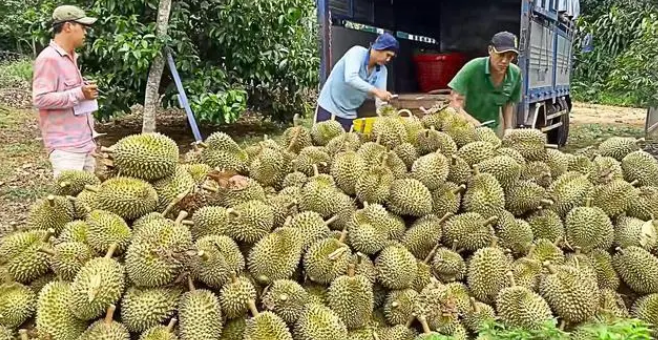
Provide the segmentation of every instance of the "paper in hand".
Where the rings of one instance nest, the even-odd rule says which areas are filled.
[[[98,110],[98,101],[94,99],[95,100],[87,100],[81,101],[78,105],[74,106],[73,111],[74,109],[74,115],[78,116],[86,114],[89,114]]]

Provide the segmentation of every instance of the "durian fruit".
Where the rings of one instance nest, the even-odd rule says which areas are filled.
[[[319,173],[328,173],[332,164],[332,157],[324,150],[326,149],[316,146],[310,146],[301,150],[293,162],[293,168],[300,172],[301,172],[310,177],[314,176],[314,167],[318,168]]]
[[[544,262],[548,261],[553,264],[558,265],[564,264],[566,259],[564,253],[562,249],[556,245],[557,242],[542,238],[537,238],[528,253],[527,257],[534,260],[538,261],[543,264]]]
[[[594,187],[590,195],[592,199],[592,205],[601,208],[609,217],[614,218],[626,213],[629,208],[634,204],[636,192],[633,185],[637,182],[629,183],[623,180],[614,180],[606,184]]]
[[[451,213],[446,213],[443,217],[439,218],[438,216],[431,214],[426,215],[416,220],[406,232],[402,241],[402,243],[416,258],[423,259],[427,257],[435,246],[439,243],[442,237],[443,223],[454,215]]]
[[[384,203],[389,198],[391,186],[395,180],[395,177],[392,171],[384,165],[380,164],[372,168],[367,168],[363,174],[358,178],[355,184],[355,193],[357,198],[360,202],[379,203]]]
[[[237,318],[239,319],[228,320],[224,325],[220,339],[221,340],[243,340],[244,334],[247,324],[247,318]]]
[[[442,130],[453,139],[457,146],[460,148],[469,143],[476,141],[477,137],[476,129],[471,122],[461,115],[457,114],[453,114],[447,116],[444,122]]]
[[[50,264],[52,271],[62,279],[66,281],[73,281],[75,277],[80,270],[87,262],[93,258],[94,253],[88,245],[80,242],[65,242],[55,245],[54,249],[43,247],[39,250],[51,256],[50,257]]]
[[[193,191],[196,186],[196,183],[193,177],[180,165],[175,167],[174,172],[170,175],[153,182],[152,183],[153,188],[157,194],[158,200],[158,204],[156,208],[157,211],[164,211],[171,202],[179,195],[183,193],[187,194]]]
[[[589,181],[588,176],[577,172],[567,172],[555,180],[548,189],[547,191],[551,199],[554,203],[548,208],[558,213],[561,217],[565,217],[575,207],[584,205],[589,192],[593,188],[593,184]]]
[[[229,171],[234,171],[240,173],[246,172],[249,158],[249,154],[244,150],[227,134],[223,132],[214,132],[206,138],[205,142],[201,145],[203,148],[200,155],[201,162],[206,164],[213,168],[217,168]]]
[[[499,221],[497,216],[486,219],[479,214],[474,212],[467,212],[449,217],[444,225],[442,238],[444,243],[457,249],[462,249],[471,251],[475,251],[485,247],[491,243],[492,231],[491,226]]]
[[[304,249],[316,242],[329,236],[331,232],[329,225],[339,217],[335,216],[325,221],[319,214],[313,211],[303,211],[287,219],[283,226],[299,230],[302,234],[304,241]]]
[[[577,207],[571,210],[567,215],[565,219],[566,239],[571,247],[579,247],[586,253],[595,248],[607,249],[611,247],[614,239],[614,227],[611,220],[601,208],[591,206],[591,198],[587,198],[585,207]]]
[[[93,186],[101,184],[101,180],[94,174],[88,171],[68,169],[60,172],[58,176],[53,181],[54,190],[53,191],[55,195],[64,197],[69,196],[76,196],[84,190],[85,186],[89,185]]]
[[[642,220],[648,220],[653,219],[652,216],[658,216],[658,187],[650,186],[646,186],[636,189],[635,202],[630,207],[627,212],[628,216],[638,218]]]
[[[513,274],[509,271],[506,276],[510,283],[509,287],[502,289],[496,298],[496,309],[500,320],[508,326],[515,327],[522,327],[525,329],[538,329],[551,319],[553,315],[548,303],[538,294],[524,287],[516,285]]]
[[[87,262],[79,271],[75,277],[71,285],[71,295],[68,304],[69,310],[78,318],[82,320],[92,320],[102,315],[108,305],[115,304],[120,300],[125,288],[125,269],[123,265],[112,258],[117,245],[113,243],[103,258],[95,258]]]
[[[355,187],[358,180],[363,173],[367,170],[365,162],[355,151],[347,151],[345,152],[341,152],[337,154],[331,166],[330,173],[334,179],[338,188],[339,188],[349,195],[354,195],[356,192]]]
[[[94,322],[87,329],[79,338],[81,340],[95,340],[99,339],[106,340],[130,340],[130,335],[128,329],[121,323],[114,321],[114,313],[117,306],[110,304],[107,310],[105,318]]]
[[[256,243],[249,253],[247,260],[247,264],[249,271],[258,282],[263,283],[269,283],[275,280],[291,278],[301,260],[304,247],[304,237],[300,229],[288,227],[283,227],[275,230]]]
[[[246,268],[246,262],[237,243],[232,239],[223,235],[209,235],[196,240],[195,247],[198,251],[197,256],[193,257],[189,265],[194,278],[213,288],[219,289],[229,281],[232,273],[241,272]]]
[[[388,293],[383,307],[386,321],[391,325],[404,325],[414,318],[413,314],[415,306],[416,300],[419,294],[415,289],[405,289],[403,290],[393,290]]]
[[[592,162],[592,166],[590,174],[590,177],[589,177],[593,184],[598,185],[607,184],[614,180],[624,180],[623,173],[620,162],[611,157],[605,157],[597,156]]]
[[[544,277],[540,284],[540,295],[544,298],[555,314],[567,322],[574,323],[578,323],[586,321],[595,315],[598,309],[600,298],[596,279],[584,273],[578,268],[564,265],[555,266],[545,261],[544,266],[548,270],[549,274]]]
[[[343,230],[339,238],[330,237],[319,241],[311,245],[303,255],[302,265],[307,277],[312,281],[316,283],[328,285],[336,278],[346,272],[352,254],[350,248],[345,243],[348,234],[347,230]]]
[[[506,274],[509,270],[510,266],[509,260],[506,254],[498,245],[498,241],[496,237],[492,237],[492,243],[487,247],[478,249],[473,255],[468,264],[467,282],[473,297],[480,301],[490,304],[494,302],[498,294],[507,284]]]
[[[480,126],[476,128],[476,141],[485,141],[491,143],[496,149],[502,145],[502,140],[498,136],[495,131],[491,128],[486,126]]]
[[[174,331],[174,328],[177,322],[177,318],[172,318],[167,326],[162,325],[158,325],[150,328],[141,334],[138,340],[179,340]]]
[[[56,241],[60,243],[65,242],[78,242],[87,244],[88,231],[90,227],[85,221],[81,220],[74,220],[74,221],[67,223],[58,237]]]
[[[130,286],[122,297],[120,305],[121,319],[130,332],[137,333],[145,332],[150,329],[164,323],[173,316],[175,315],[179,300],[183,292],[182,288],[176,287],[168,287],[146,288]]]
[[[74,220],[74,209],[72,204],[65,196],[56,196],[51,194],[44,199],[40,199],[30,207],[27,218],[27,223],[30,228],[43,230],[54,229],[56,235],[59,235],[65,225]]]
[[[459,157],[455,155],[453,155],[447,180],[454,183],[459,184],[464,184],[468,182],[472,176],[471,167],[466,161]]]
[[[119,255],[123,254],[126,250],[131,241],[133,232],[124,219],[114,213],[103,210],[93,210],[86,215],[85,221],[89,226],[87,239],[87,243],[91,246],[93,250],[100,254],[106,254],[112,244],[116,244],[115,254]]]
[[[178,317],[180,321],[180,336],[181,340],[212,339],[216,339],[220,337],[223,326],[222,317],[223,315],[219,300],[212,291],[204,289],[196,289],[191,279],[188,279],[189,291],[183,294],[180,299],[178,309]]]
[[[415,146],[411,143],[403,143],[395,147],[393,150],[399,158],[403,161],[406,166],[408,170],[410,170],[414,162],[418,159],[419,155],[417,150]]]
[[[545,161],[547,157],[546,148],[546,135],[538,129],[513,129],[502,138],[502,147],[509,147],[519,151],[524,158],[529,162],[538,161]]]
[[[498,216],[505,210],[505,194],[503,188],[495,177],[488,173],[481,173],[476,165],[474,169],[474,175],[469,181],[467,185],[467,189],[463,197],[463,207],[464,211],[477,213],[486,218]]]
[[[272,208],[264,202],[256,200],[252,200],[236,205],[233,209],[233,213],[234,217],[229,220],[229,225],[227,229],[227,235],[238,241],[250,244],[254,244],[268,235],[274,225],[274,216]]]
[[[577,172],[583,174],[589,174],[594,170],[594,166],[592,161],[593,157],[583,154],[573,154],[569,156],[569,164],[567,172]]]
[[[333,158],[340,152],[357,151],[362,144],[362,138],[360,134],[353,132],[347,132],[345,133],[333,138],[325,147],[326,152]]]
[[[293,333],[294,339],[303,340],[324,340],[347,339],[348,333],[347,327],[338,314],[336,314],[333,310],[326,306],[315,303],[308,303],[306,309],[298,319],[293,328]]]
[[[268,310],[273,312],[284,320],[289,326],[293,325],[305,310],[305,305],[310,302],[309,294],[298,282],[291,280],[275,280],[264,292],[261,298],[262,305]]]
[[[658,230],[656,227],[657,223],[653,219],[646,222],[642,220],[625,216],[622,216],[617,219],[617,222],[614,228],[614,245],[623,248],[633,246],[641,247],[649,251],[651,251],[658,246]]]
[[[556,178],[560,176],[568,171],[569,162],[569,158],[566,154],[561,151],[556,149],[548,148],[546,150],[547,154],[546,163],[550,169],[552,178]]]
[[[467,271],[467,267],[465,262],[461,255],[454,249],[438,248],[432,260],[432,269],[437,278],[443,282],[448,282],[461,281],[466,277]]]
[[[523,287],[535,292],[539,292],[539,286],[541,279],[541,275],[544,269],[542,263],[538,260],[527,257],[522,257],[517,259],[512,263],[511,268],[516,285]]]
[[[77,340],[87,328],[87,322],[79,319],[72,313],[68,306],[72,298],[72,294],[71,283],[64,281],[55,280],[45,285],[39,294],[37,302],[36,315],[36,326],[40,334],[47,335],[53,340]]]
[[[54,229],[50,229],[46,231],[42,230],[19,231],[5,236],[0,244],[0,262],[4,267],[9,277],[13,280],[20,283],[27,284],[46,274],[50,271],[48,255],[39,250],[46,245],[48,241],[55,233]]]
[[[504,211],[497,223],[497,233],[501,247],[508,249],[515,254],[526,254],[532,244],[534,237],[531,226],[524,220],[515,218],[514,215],[506,211]]]
[[[173,283],[182,272],[191,255],[187,252],[193,247],[192,236],[188,228],[180,223],[188,215],[183,210],[176,221],[166,220],[149,224],[142,227],[132,240],[125,254],[125,265],[128,278],[136,285],[142,287],[156,287]]]
[[[243,276],[239,277],[235,273],[231,275],[231,280],[224,285],[221,289],[219,297],[219,301],[223,314],[229,319],[233,319],[243,317],[248,311],[248,302],[256,299],[257,292],[254,286],[249,279]]]
[[[330,284],[327,295],[328,306],[338,315],[348,329],[356,329],[364,327],[372,316],[374,305],[374,297],[372,283],[367,277],[355,273],[355,265],[350,263],[346,274],[338,277]]]
[[[246,320],[243,330],[239,333],[243,333],[242,337],[237,337],[237,334],[233,335],[238,339],[251,340],[293,340],[293,337],[285,323],[279,316],[271,312],[259,312],[253,299],[247,302],[246,308],[250,310],[253,315],[253,317]],[[229,331],[236,333],[243,328],[238,324],[233,324],[238,327],[234,330],[229,328]]]
[[[410,288],[417,275],[418,269],[418,264],[416,259],[413,254],[406,249],[402,244],[391,244],[380,252],[375,260],[375,264],[378,274],[378,280],[385,288],[397,290]]]
[[[597,313],[597,317],[604,316],[612,316],[622,318],[629,318],[630,316],[629,310],[620,294],[613,290],[609,289],[600,289],[600,301],[599,310]]]
[[[192,177],[197,185],[201,185],[205,183],[209,173],[213,170],[209,165],[201,163],[187,163],[181,165]]]
[[[324,218],[328,218],[333,215],[333,196],[339,192],[334,179],[329,174],[320,173],[316,165],[313,165],[314,175],[309,180],[301,189],[301,199],[299,202],[299,209],[303,211],[311,210],[317,212]]]
[[[598,148],[599,154],[604,157],[609,157],[613,158],[618,161],[620,161],[626,156],[632,152],[639,151],[641,147],[637,144],[645,139],[637,139],[630,137],[625,137],[613,136],[608,138],[601,143]]]
[[[430,191],[435,190],[445,183],[447,179],[449,171],[449,163],[447,158],[440,153],[434,152],[420,157],[413,163],[410,173],[411,177],[419,181],[429,189]]]
[[[456,215],[461,207],[461,199],[463,194],[466,190],[466,185],[462,184],[459,186],[451,182],[447,182],[432,192],[432,198],[433,204],[432,213],[437,216],[444,216],[449,213]]]
[[[313,146],[313,141],[309,129],[302,125],[301,124],[299,115],[295,114],[293,118],[293,126],[288,128],[283,132],[282,137],[282,142],[285,147],[291,152],[298,153],[304,148],[308,146]]]
[[[419,156],[425,155],[434,152],[440,153],[449,159],[458,152],[458,147],[454,140],[447,134],[438,130],[433,125],[427,128],[418,132],[416,136],[416,148]]]
[[[609,289],[615,291],[620,287],[620,279],[612,264],[612,256],[607,251],[600,249],[594,249],[588,254],[589,260],[596,273],[598,285],[599,289]]]
[[[376,136],[381,135],[380,143],[390,149],[392,149],[408,140],[408,133],[402,121],[396,117],[384,117],[380,116],[375,118],[373,124],[371,133]]]
[[[482,141],[474,141],[463,146],[458,149],[457,156],[461,158],[468,163],[471,167],[478,164],[484,160],[492,158],[495,156],[495,147],[490,143]]]
[[[512,158],[520,165],[522,169],[522,173],[524,172],[523,171],[527,165],[527,161],[519,151],[510,147],[501,147],[496,149],[496,156],[507,156]]]
[[[245,203],[249,201],[257,201],[266,202],[267,198],[263,186],[256,181],[250,178],[247,178],[245,187],[239,188],[228,187],[226,188],[220,186],[217,192],[214,196],[215,199],[209,203],[209,205],[220,206],[227,208],[231,208],[242,203]]]
[[[543,208],[543,206],[540,206],[525,219],[529,224],[532,229],[533,236],[537,239],[544,239],[553,240],[564,239],[565,233],[563,222],[560,216],[555,211]]]
[[[184,224],[189,227],[191,233],[194,239],[197,240],[207,236],[220,235],[227,235],[231,221],[231,220],[237,216],[234,209],[214,206],[206,206],[198,210],[192,215],[192,219],[190,220],[183,221]]]
[[[545,188],[549,188],[555,179],[552,177],[551,170],[547,163],[542,162],[538,161],[533,162],[528,162],[522,171],[520,179],[522,180],[531,181]]]
[[[653,293],[642,297],[635,301],[631,308],[631,312],[632,316],[644,321],[649,324],[655,325],[658,324],[658,294]],[[657,331],[653,329],[653,336],[657,336]]]
[[[329,141],[338,136],[347,132],[337,120],[330,120],[319,122],[312,125],[310,133],[312,140],[315,145],[322,146],[327,145]]]
[[[539,207],[550,206],[553,202],[547,198],[546,189],[533,182],[529,181],[519,181],[512,187],[507,190],[505,196],[506,209],[515,216],[523,216],[527,213],[537,210]]]
[[[351,219],[347,225],[347,234],[349,237],[349,243],[356,251],[371,255],[381,251],[387,244],[390,239],[389,218],[387,210],[381,204],[370,204],[366,201],[363,208],[354,212]]]
[[[621,164],[625,180],[629,182],[637,181],[637,185],[642,186],[658,186],[658,160],[646,151],[639,150],[630,153],[621,160]]]
[[[394,180],[390,188],[390,194],[387,201],[387,206],[394,214],[418,217],[431,213],[432,209],[432,198],[430,190],[421,182],[412,178]]]
[[[303,173],[298,171],[294,171],[286,175],[282,183],[282,187],[286,188],[287,187],[296,186],[301,188],[307,181],[308,179],[307,175]]]
[[[507,156],[494,156],[494,157],[483,160],[477,164],[478,170],[482,173],[491,173],[505,190],[509,190],[514,188],[521,175],[522,169],[521,165],[511,157]]]
[[[98,186],[88,189],[98,191],[95,200],[97,209],[105,210],[116,214],[127,220],[133,220],[145,215],[155,210],[158,205],[158,194],[151,184],[143,180],[129,177],[119,176],[107,180]]]
[[[658,259],[653,255],[644,249],[639,247],[631,246],[623,249],[618,246],[616,254],[613,257],[612,263],[614,268],[619,275],[620,279],[625,283],[635,292],[639,294],[649,294],[658,293]]]
[[[157,180],[173,174],[179,161],[179,149],[174,140],[167,136],[160,133],[143,133],[126,136],[109,148],[101,148],[102,152],[109,153],[115,167],[120,171],[123,176],[133,177],[149,181]]]
[[[16,282],[7,282],[0,285],[0,324],[11,329],[16,329],[26,321],[35,315],[37,304],[37,296],[34,291],[27,286]]]

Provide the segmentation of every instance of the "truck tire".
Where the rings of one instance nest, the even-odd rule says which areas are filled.
[[[550,144],[555,144],[561,147],[566,145],[568,141],[569,130],[570,124],[570,110],[567,105],[568,112],[558,118],[562,123],[562,125],[556,129],[552,130],[547,133],[547,142]],[[557,123],[558,119],[554,122]]]

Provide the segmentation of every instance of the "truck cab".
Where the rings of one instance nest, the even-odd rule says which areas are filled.
[[[570,87],[572,64],[572,43],[575,31],[575,19],[578,14],[578,0],[336,0],[317,0],[321,45],[320,79],[323,85],[335,63],[354,45],[369,47],[379,34],[387,32],[397,37],[400,42],[400,52],[388,66],[388,91],[399,95],[397,107],[410,109],[415,114],[422,107],[428,108],[438,101],[446,99],[449,92],[447,84],[462,66],[471,59],[487,55],[487,48],[492,36],[499,31],[508,31],[518,35],[520,55],[516,62],[524,74],[522,101],[516,109],[516,126],[540,129],[547,134],[549,144],[565,145],[568,136],[569,114],[571,110]],[[365,103],[359,112],[360,117],[374,115],[374,100]]]

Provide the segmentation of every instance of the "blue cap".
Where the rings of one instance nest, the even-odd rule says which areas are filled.
[[[399,43],[395,37],[388,33],[384,33],[378,37],[372,46],[374,50],[382,51],[386,50],[391,51],[397,53],[399,49]]]

